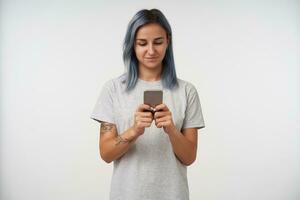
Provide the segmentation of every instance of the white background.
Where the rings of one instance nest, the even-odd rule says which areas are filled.
[[[1,0],[1,32],[0,36],[1,58],[1,139],[0,143],[1,161],[1,181],[0,200],[93,200],[108,199],[112,164],[107,164],[99,158],[98,144],[99,134],[99,124],[89,118],[103,83],[123,73],[122,44],[128,22],[140,8],[157,8],[162,10],[168,19],[173,29],[174,41],[174,53],[178,77],[193,83],[198,89],[207,128],[199,130],[198,156],[196,161],[188,170],[191,200],[300,200],[300,38],[300,1],[186,1],[182,2],[166,1],[105,1],[95,0],[67,1]]]

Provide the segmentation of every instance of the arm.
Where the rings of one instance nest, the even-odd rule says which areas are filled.
[[[101,123],[100,132],[99,146],[100,154],[101,158],[106,162],[109,163],[119,158],[128,151],[130,147],[133,143],[134,137],[133,139],[134,132],[133,134],[134,129],[130,128],[122,134],[118,136],[117,130],[115,125],[110,123],[104,122]]]
[[[155,123],[158,128],[163,128],[166,134],[168,134],[174,152],[178,159],[185,165],[190,165],[195,161],[197,152],[197,129],[195,128],[191,128],[183,129],[181,133],[173,123],[172,114],[166,105],[162,104],[160,104],[154,109],[159,110],[154,114]]]
[[[117,130],[115,125],[111,123],[103,122],[101,123],[100,134],[99,148],[101,157],[105,162],[109,163],[119,158],[128,151],[134,142],[139,136],[143,134],[146,127],[150,127],[153,120],[153,116],[152,116],[151,112],[143,112],[151,107],[143,104],[138,107],[135,113],[134,118],[134,122],[133,126],[128,129],[122,134],[118,135]]]
[[[178,159],[185,165],[190,165],[196,160],[197,150],[197,129],[195,128],[183,129],[182,133],[175,128],[174,129],[168,133],[170,141],[172,145],[173,150]]]

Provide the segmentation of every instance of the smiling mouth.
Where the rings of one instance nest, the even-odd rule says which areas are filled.
[[[152,57],[150,58],[144,58],[148,60],[153,60],[159,58],[157,57]]]
[[[157,62],[157,58],[146,58],[145,61],[148,62]]]

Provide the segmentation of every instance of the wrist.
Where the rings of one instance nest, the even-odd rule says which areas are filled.
[[[178,132],[177,128],[173,125],[165,129],[165,131],[168,135],[172,135],[177,133]]]
[[[128,140],[132,141],[136,139],[138,137],[138,133],[135,129],[134,127],[130,127],[127,132],[127,136]]]

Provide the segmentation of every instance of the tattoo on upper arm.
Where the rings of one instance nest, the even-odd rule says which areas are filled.
[[[110,123],[104,122],[101,123],[100,133],[106,133],[112,131],[115,127],[115,125]]]

